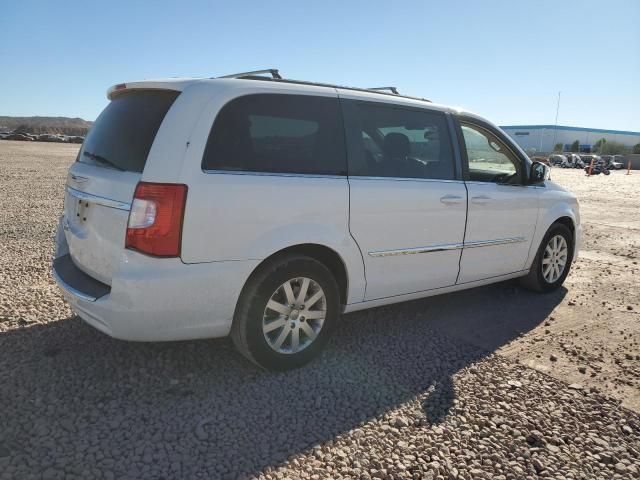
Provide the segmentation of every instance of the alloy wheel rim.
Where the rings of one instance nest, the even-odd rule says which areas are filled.
[[[296,277],[285,282],[277,288],[268,301],[263,314],[262,327],[264,337],[271,349],[280,354],[293,354],[298,353],[307,348],[316,340],[324,324],[327,306],[325,293],[319,284],[312,279],[305,277]]]
[[[568,258],[568,247],[567,242],[562,235],[554,235],[549,241],[545,249],[542,261],[542,273],[543,277],[547,283],[554,283],[561,277],[566,267]]]

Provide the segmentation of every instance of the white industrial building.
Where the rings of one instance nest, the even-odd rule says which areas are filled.
[[[563,145],[563,151],[570,151],[573,143],[577,140],[580,146],[579,152],[590,153],[596,142],[603,138],[608,142],[618,142],[628,147],[632,147],[640,142],[640,132],[625,131],[577,127],[546,125],[513,125],[500,127],[526,151],[534,151],[538,153],[552,153],[555,145],[559,143]]]

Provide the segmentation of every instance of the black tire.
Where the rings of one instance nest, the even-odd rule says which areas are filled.
[[[610,175],[610,171],[608,169],[604,169],[606,170],[603,170],[603,173],[606,175]]]
[[[551,292],[558,289],[563,283],[569,273],[573,258],[574,248],[573,237],[572,233],[568,227],[560,223],[554,223],[549,229],[545,235],[539,247],[531,268],[529,274],[521,279],[521,284],[526,288],[535,291],[543,293]],[[544,278],[543,271],[543,264],[544,252],[550,240],[557,235],[561,235],[565,239],[568,249],[568,257],[563,271],[559,278],[551,283]]]
[[[247,282],[240,296],[234,317],[231,334],[234,343],[239,352],[252,362],[264,369],[282,371],[301,367],[318,355],[326,344],[338,321],[340,314],[340,297],[338,285],[329,269],[322,263],[312,258],[295,254],[279,258],[260,267]],[[322,288],[326,302],[326,316],[317,336],[307,347],[296,353],[279,353],[270,346],[263,332],[263,317],[267,303],[279,287],[287,281],[304,276],[314,281]]]

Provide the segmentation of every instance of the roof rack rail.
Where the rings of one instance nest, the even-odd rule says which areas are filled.
[[[389,87],[375,87],[367,88],[367,90],[379,91],[383,90],[387,90],[392,92],[393,94],[400,95],[398,90],[397,88],[392,86],[387,86]]]
[[[272,78],[281,80],[283,78],[279,73],[278,69],[272,69],[267,69],[252,71],[233,74],[222,76],[216,78],[238,78],[249,77],[262,74],[271,74]]]
[[[405,95],[401,95],[398,91],[396,87],[386,87],[364,88],[352,87],[326,83],[314,82],[284,78],[279,73],[278,69],[267,69],[228,75],[214,78],[225,78],[248,79],[252,80],[276,82],[334,88],[371,93],[375,93],[383,95],[398,96],[431,103],[431,100],[424,98]],[[271,77],[260,75],[262,74],[271,74]]]

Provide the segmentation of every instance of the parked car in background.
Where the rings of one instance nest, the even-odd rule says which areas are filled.
[[[60,135],[52,134],[42,134],[37,137],[38,142],[39,141],[44,142],[48,142],[63,143],[67,142],[67,140],[64,136]]]
[[[340,314],[516,278],[535,291],[548,292],[561,287],[581,242],[580,217],[576,197],[549,180],[548,166],[531,161],[518,145],[498,127],[478,115],[399,94],[284,79],[274,70],[233,75],[225,78],[144,81],[116,85],[107,91],[110,102],[94,123],[67,177],[63,212],[57,231],[53,275],[73,310],[89,324],[113,337],[141,342],[231,336],[239,352],[261,367],[281,370],[301,366],[319,353],[340,321]]]
[[[555,166],[564,167],[568,166],[568,160],[566,156],[561,154],[554,154],[549,156],[549,162],[551,166]]]
[[[584,168],[584,163],[580,155],[573,153],[564,153],[563,156],[566,157],[566,163],[559,165],[563,168]]]
[[[32,136],[27,134],[21,133],[11,133],[5,137],[6,140],[10,140],[29,141],[33,141],[36,139]]]
[[[24,133],[10,133],[4,132],[0,134],[0,139],[30,141],[62,143],[81,143],[85,140],[83,136],[70,136],[58,134],[38,134],[40,135]]]
[[[621,169],[625,167],[624,156],[625,155],[613,155],[612,164],[615,169]]]
[[[623,159],[623,155],[604,155],[600,157],[606,164],[607,168],[612,169],[618,170],[624,167]]]

